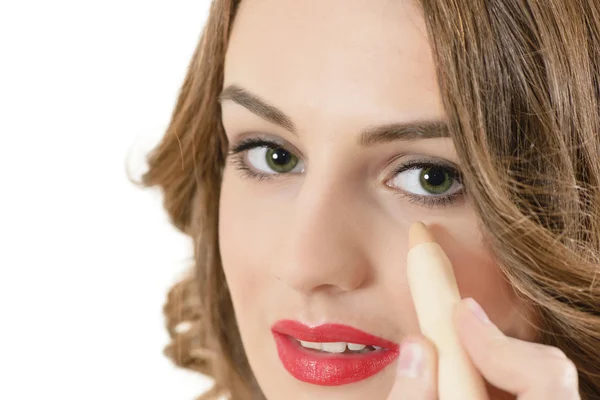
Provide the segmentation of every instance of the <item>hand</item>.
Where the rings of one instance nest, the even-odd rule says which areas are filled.
[[[518,400],[580,400],[577,371],[573,363],[557,348],[507,337],[490,321],[481,307],[472,299],[463,299],[456,308],[455,323],[460,340],[475,366],[487,381],[496,388],[516,396]],[[437,353],[434,345],[424,337],[409,337],[402,343],[397,378],[387,400],[434,400],[438,398],[436,377],[437,365]]]
[[[455,323],[461,342],[476,367],[487,381],[494,386],[507,392],[516,395],[518,400],[579,400],[578,375],[575,365],[565,355],[560,349],[536,343],[528,342],[505,336],[489,319],[484,311],[474,299],[464,299],[458,306],[455,315]]]
[[[397,374],[395,383],[387,399],[390,400],[438,400],[437,379],[437,351],[434,344],[426,338],[422,336],[407,337],[401,344],[400,355],[398,362]]]

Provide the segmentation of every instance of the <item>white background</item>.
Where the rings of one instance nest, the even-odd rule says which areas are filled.
[[[149,0],[55,1],[0,0],[0,399],[192,399],[210,384],[206,378],[174,367],[161,352],[168,341],[161,310],[168,288],[191,263],[191,246],[188,239],[171,228],[157,192],[140,190],[127,182],[126,163],[137,177],[142,170],[144,156],[164,133],[190,58],[208,14],[209,0]]]

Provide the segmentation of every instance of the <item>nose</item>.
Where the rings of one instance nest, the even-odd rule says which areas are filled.
[[[331,292],[345,292],[355,290],[363,286],[368,279],[370,270],[366,251],[361,244],[361,239],[368,235],[368,226],[363,223],[365,219],[361,214],[359,200],[347,193],[347,189],[324,184],[311,187],[306,179],[303,188],[294,199],[292,216],[286,220],[286,233],[279,247],[278,258],[273,260],[272,273],[296,291],[306,294],[320,290],[327,290]]]

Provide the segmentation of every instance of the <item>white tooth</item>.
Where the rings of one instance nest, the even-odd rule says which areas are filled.
[[[359,351],[363,350],[366,346],[367,345],[360,344],[348,343],[348,349],[352,351]]]
[[[346,349],[346,343],[344,342],[331,342],[327,343],[322,343],[322,351],[333,353],[343,353]]]
[[[375,346],[371,346],[376,350],[380,350],[383,348],[381,347]]]
[[[300,341],[301,345],[306,348],[318,350],[320,350],[322,349],[322,345],[321,343],[302,341]]]

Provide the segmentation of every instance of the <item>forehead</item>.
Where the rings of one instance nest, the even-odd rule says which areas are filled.
[[[306,119],[326,121],[334,119],[376,119],[380,122],[401,122],[405,120],[437,118],[442,114],[432,57],[423,20],[419,10],[412,1],[402,0],[242,0],[231,35],[225,65],[225,86],[237,83],[292,115],[300,127]]]

